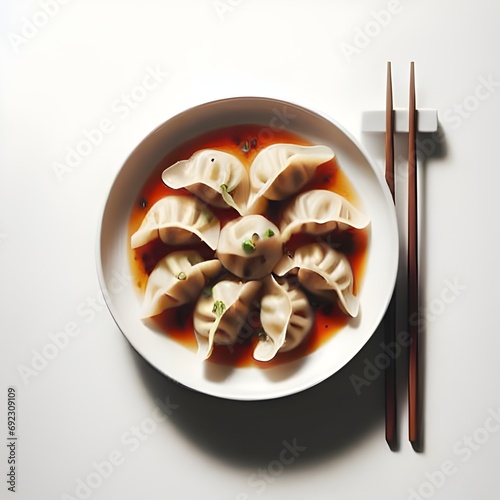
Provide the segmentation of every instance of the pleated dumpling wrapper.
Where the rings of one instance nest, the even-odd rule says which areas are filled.
[[[213,351],[214,344],[225,345],[231,345],[235,343],[248,315],[254,299],[261,285],[261,281],[252,281],[244,282],[232,279],[218,281],[213,287],[210,294],[202,294],[195,306],[193,314],[194,331],[198,344],[198,356],[203,359],[208,359]]]
[[[185,188],[196,196],[210,205],[222,208],[232,207],[241,215],[248,199],[249,187],[249,180],[247,170],[238,158],[231,154],[222,151],[211,149],[205,149],[196,152],[189,159],[179,161],[163,171],[162,180],[168,186],[174,189]]]
[[[227,270],[239,277],[245,279],[259,279],[271,273],[275,265],[283,254],[283,247],[278,227],[262,215],[255,214],[240,217],[229,222],[222,228],[216,255]]]
[[[275,144],[262,149],[254,159],[250,167],[250,194],[246,214],[262,212],[265,208],[268,200],[282,200],[297,192],[308,182],[312,179],[318,166],[334,158],[335,154],[329,147],[321,145],[313,146],[304,146],[292,144]]]
[[[352,317],[357,317],[359,310],[359,300],[353,293],[354,279],[352,269],[347,257],[324,243],[312,243],[298,248],[292,256],[284,255],[275,267],[273,272],[279,276],[283,276],[296,274],[300,284],[312,293],[321,296],[331,299],[338,297],[341,308]]]
[[[222,267],[218,259],[204,260],[197,251],[180,251],[171,253],[159,261],[150,274],[147,281],[141,313],[141,319],[155,316],[167,309],[176,307],[196,301],[209,281],[219,273]]]
[[[165,243],[171,245],[179,245],[196,243],[201,240],[214,250],[217,246],[220,230],[220,222],[204,203],[198,199],[186,196],[166,196],[158,201],[150,208],[137,231],[131,237],[131,248],[137,248],[159,238]]]
[[[336,193],[326,190],[311,190],[300,194],[293,198],[284,209],[280,225],[280,229],[283,241],[288,241],[294,233],[305,233],[319,235],[327,233],[337,228],[341,230],[351,227],[357,229],[363,229],[369,225],[370,219],[363,213],[344,198]]]
[[[302,343],[310,332],[314,323],[314,314],[306,295],[297,287],[292,287],[285,281],[279,284],[271,274],[265,280],[263,285],[264,289],[261,300],[260,318],[263,331],[259,336],[259,341],[253,353],[255,360],[267,362],[274,358],[278,352],[284,352],[292,350]]]

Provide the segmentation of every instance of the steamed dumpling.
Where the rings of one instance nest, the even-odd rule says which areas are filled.
[[[359,311],[359,300],[353,293],[354,278],[349,261],[344,255],[323,243],[311,243],[297,249],[293,257],[286,255],[280,260],[274,269],[274,273],[281,277],[291,273],[296,274],[300,284],[312,293],[329,298],[337,296],[344,311],[352,317],[356,317]]]
[[[265,280],[263,295],[261,301],[261,307],[260,318],[264,334],[259,336],[259,341],[253,353],[254,358],[259,361],[269,361],[279,352],[289,351],[300,345],[310,332],[314,322],[314,315],[306,295],[297,287],[291,288],[287,282],[279,284],[272,275]]]
[[[196,304],[193,315],[194,329],[199,348],[197,354],[205,360],[212,354],[214,344],[225,345],[231,345],[235,343],[248,315],[254,299],[261,285],[260,281],[243,282],[230,280],[221,280],[213,286],[211,296],[202,295]]]
[[[162,172],[162,180],[168,186],[174,189],[185,188],[210,205],[222,208],[234,207],[240,214],[248,199],[249,183],[247,171],[239,159],[231,154],[221,151],[210,149],[197,151],[187,160],[179,161]]]
[[[237,276],[244,279],[259,279],[269,274],[282,255],[282,243],[279,230],[276,225],[261,215],[247,215],[228,222],[222,229],[216,254],[226,269]]]
[[[308,299],[304,292],[298,286],[292,287],[286,280],[281,286],[285,289],[292,306],[292,312],[286,333],[285,341],[279,352],[287,352],[294,349],[300,345],[311,331],[314,323],[315,316]]]
[[[147,213],[140,227],[131,237],[131,248],[137,248],[159,237],[164,243],[171,245],[191,244],[201,240],[214,250],[217,246],[220,230],[220,224],[218,220],[205,204],[199,200],[188,196],[168,196],[161,199],[153,205]]]
[[[369,225],[369,218],[341,196],[328,190],[311,190],[298,195],[290,202],[284,210],[280,227],[283,241],[288,241],[293,234],[300,232],[318,235],[324,234],[337,228],[344,229],[349,226],[359,230]]]
[[[180,251],[171,253],[159,261],[149,276],[146,288],[141,314],[141,318],[146,318],[154,316],[169,308],[176,307],[196,300],[209,280],[215,276],[223,268],[217,259],[205,261],[197,251]]]
[[[246,213],[254,213],[261,211],[267,200],[282,200],[295,193],[307,183],[313,176],[318,166],[334,158],[334,153],[330,148],[322,145],[314,146],[303,146],[291,144],[275,144],[265,148],[255,157],[250,168],[250,181],[251,193]]]

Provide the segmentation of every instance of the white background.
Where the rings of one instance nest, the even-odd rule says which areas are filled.
[[[499,200],[498,119],[500,109],[499,2],[381,0],[360,2],[316,0],[131,0],[3,1],[1,9],[0,150],[1,374],[2,498],[35,499],[257,499],[494,499],[500,498],[498,468],[500,448],[500,379],[498,313]],[[420,164],[422,317],[424,326],[424,451],[417,454],[408,443],[404,360],[400,358],[399,452],[391,452],[384,441],[383,376],[374,377],[358,396],[351,382],[381,351],[382,331],[341,372],[313,389],[286,399],[259,403],[230,402],[190,392],[161,377],[133,352],[101,302],[95,268],[95,249],[99,217],[111,183],[125,158],[147,133],[171,116],[193,104],[224,96],[261,95],[291,100],[334,117],[365,143],[382,169],[382,140],[361,133],[361,112],[384,107],[386,61],[392,61],[395,107],[407,106],[409,62],[416,63],[418,107],[438,109],[442,134],[422,143]],[[17,494],[7,491],[7,387],[17,388]],[[102,138],[77,164],[61,172],[68,152],[104,123]],[[404,200],[405,164],[398,160],[398,202]],[[156,72],[155,89],[138,90],[149,70]],[[397,210],[404,236],[404,202]],[[139,98],[128,106],[123,99],[134,91]],[[285,451],[285,443],[299,446],[295,456]],[[54,352],[54,338],[68,340]],[[398,142],[398,156],[404,155],[404,146]],[[400,278],[397,293],[405,292]]]

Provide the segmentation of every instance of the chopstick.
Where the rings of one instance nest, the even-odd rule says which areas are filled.
[[[414,63],[411,62],[410,71],[409,112],[408,172],[408,319],[416,317],[418,313],[418,249],[417,226],[417,173],[416,140],[417,117],[415,87]],[[408,373],[409,434],[409,440],[415,450],[420,446],[419,397],[419,378],[418,345],[419,338],[418,327],[418,322],[408,321],[410,339]]]
[[[394,171],[394,115],[392,89],[391,62],[387,62],[387,69],[386,100],[386,122],[385,145],[386,160],[385,173],[385,177],[394,202],[395,200]]]
[[[392,89],[391,62],[387,62],[386,104],[385,150],[386,159],[385,172],[385,178],[394,202],[395,202],[394,165],[394,115]],[[396,367],[395,360],[391,359],[385,370],[385,438],[387,443],[391,449],[397,448],[396,424],[397,414],[396,389]],[[395,289],[385,316],[385,332],[384,336],[386,345],[393,345],[395,338],[396,308],[395,304]]]

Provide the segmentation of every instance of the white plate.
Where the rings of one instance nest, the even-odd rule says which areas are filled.
[[[168,120],[145,138],[130,155],[116,177],[103,211],[97,256],[99,281],[109,309],[118,326],[136,351],[153,366],[170,378],[194,390],[220,397],[241,400],[260,400],[281,397],[304,390],[330,377],[354,357],[375,331],[385,312],[395,284],[398,261],[398,236],[394,206],[385,182],[376,171],[364,151],[342,127],[321,115],[291,103],[261,97],[243,97],[215,101],[191,108]],[[139,318],[140,300],[131,282],[124,286],[123,275],[130,274],[127,253],[128,238],[127,231],[131,210],[143,184],[163,157],[182,143],[208,131],[236,124],[260,124],[270,133],[284,127],[315,143],[330,146],[335,152],[340,166],[348,176],[363,203],[363,209],[371,217],[371,237],[364,278],[359,295],[361,312],[358,320],[346,326],[314,352],[299,360],[271,368],[250,367],[232,368],[210,362],[199,362],[194,352],[163,334],[148,328]]]

